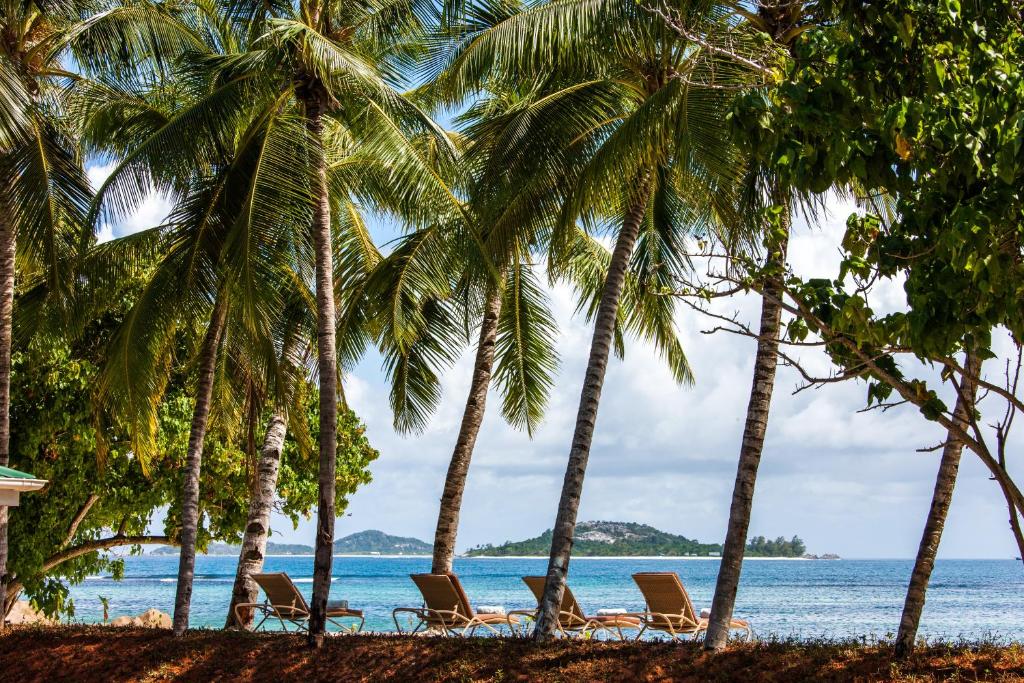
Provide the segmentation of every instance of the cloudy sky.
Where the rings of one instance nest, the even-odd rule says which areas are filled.
[[[693,388],[679,388],[650,346],[632,340],[624,360],[612,359],[606,378],[579,519],[640,522],[706,542],[720,542],[724,537],[755,352],[753,340],[723,333],[703,334],[714,322],[681,308],[676,323],[697,379]],[[915,451],[942,441],[942,430],[908,407],[863,413],[866,385],[847,383],[792,394],[801,381],[794,369],[780,367],[757,487],[750,535],[801,536],[811,552],[875,558],[914,557],[931,495],[939,454]],[[531,537],[552,526],[568,452],[592,330],[577,315],[570,290],[557,288],[549,293],[560,331],[561,364],[545,422],[532,440],[502,422],[493,393],[475,452],[462,511],[459,548]],[[431,540],[444,476],[456,436],[470,378],[473,349],[469,349],[444,379],[445,398],[427,431],[407,438],[394,433],[379,356],[370,354],[346,380],[347,398],[368,426],[369,438],[382,455],[372,466],[374,481],[352,496],[346,515],[338,520],[336,536],[371,528]],[[1013,557],[1017,552],[1009,531],[1004,499],[974,456],[967,450],[940,553],[944,558]],[[790,248],[790,265],[800,275],[835,277],[838,261],[836,248],[852,206],[835,201],[816,227],[798,220]],[[153,197],[123,224],[101,228],[103,238],[120,236],[156,224],[170,209],[167,198]],[[281,517],[275,524],[275,540],[313,544],[314,522],[306,521],[295,530]],[[715,310],[756,322],[760,303],[752,296],[717,303]],[[902,292],[894,285],[871,303],[880,309],[899,304]],[[829,364],[818,350],[799,353],[806,365],[825,372]],[[97,183],[108,170],[96,166],[89,173]],[[395,234],[381,225],[377,236],[385,241]]]

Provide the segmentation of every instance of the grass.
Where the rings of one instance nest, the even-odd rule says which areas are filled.
[[[309,650],[301,636],[197,630],[177,640],[165,631],[95,626],[17,627],[0,636],[0,655],[4,682],[73,680],[77,683],[131,681],[442,681],[446,682],[481,681],[765,681],[1001,681],[1024,680],[1024,646],[994,642],[932,644],[921,647],[906,661],[894,661],[886,643],[865,645],[858,641],[765,641],[736,644],[718,655],[702,652],[699,643],[559,641],[537,645],[525,639],[408,637],[381,635],[360,635],[329,638],[321,650]]]

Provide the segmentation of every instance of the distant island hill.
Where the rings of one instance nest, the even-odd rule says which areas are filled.
[[[335,555],[387,555],[391,556],[410,555],[431,555],[432,545],[416,538],[393,536],[378,530],[367,530],[352,534],[336,540],[333,545]],[[314,548],[308,545],[279,543],[268,541],[266,555],[313,555]],[[240,547],[223,543],[212,543],[206,550],[206,555],[237,555]],[[157,548],[152,554],[169,555],[178,555],[178,548],[166,547]]]
[[[721,554],[723,545],[705,543],[659,530],[648,525],[624,522],[592,521],[577,524],[573,543],[573,557],[628,557],[633,556],[664,557],[715,557]],[[830,554],[820,556],[807,554],[804,542],[795,534],[790,540],[781,537],[771,540],[761,536],[751,537],[746,549],[746,557],[800,558],[813,559],[838,559],[838,555]],[[550,551],[552,533],[550,529],[537,537],[517,542],[509,541],[501,545],[484,545],[469,549],[465,554],[470,557],[535,556],[546,557]]]
[[[717,557],[723,549],[720,544],[710,544],[658,530],[648,525],[624,522],[591,521],[577,524],[573,553],[576,557]],[[415,538],[393,536],[377,530],[368,530],[349,535],[334,542],[335,555],[372,555],[391,556],[430,555],[432,544]],[[839,559],[836,554],[815,555],[808,554],[804,543],[799,537],[768,539],[762,536],[750,538],[746,551],[746,557],[776,558]],[[546,557],[550,551],[551,529],[531,539],[495,545],[488,544],[470,548],[464,555],[468,557],[503,557],[526,556]],[[311,555],[315,549],[309,545],[267,542],[267,555]],[[213,543],[207,548],[206,555],[237,555],[239,547],[221,543]],[[151,553],[157,555],[178,554],[176,548],[162,547]]]

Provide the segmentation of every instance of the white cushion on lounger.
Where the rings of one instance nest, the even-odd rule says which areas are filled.
[[[599,609],[597,612],[597,616],[613,616],[617,615],[626,614],[627,610],[623,608],[607,608],[605,609]]]
[[[495,614],[502,615],[506,614],[505,607],[501,605],[480,605],[476,607],[476,612],[480,614]]]
[[[711,612],[710,608],[705,608],[700,611],[700,618],[705,619],[709,619],[710,617]]]

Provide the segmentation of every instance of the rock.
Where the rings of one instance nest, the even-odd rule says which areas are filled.
[[[56,620],[49,617],[32,607],[31,603],[26,600],[19,600],[15,604],[7,618],[7,622],[11,624],[41,624],[48,625],[57,624]]]
[[[151,608],[142,614],[137,618],[141,626],[153,628],[171,629],[172,625],[172,620],[169,615],[154,608]]]
[[[125,616],[117,617],[109,622],[109,626],[122,627],[132,627],[155,628],[170,629],[172,624],[171,616],[156,609],[150,609],[137,617]]]

